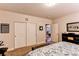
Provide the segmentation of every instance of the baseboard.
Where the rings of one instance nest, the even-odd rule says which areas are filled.
[[[6,51],[11,51],[15,49],[13,48],[9,49]]]

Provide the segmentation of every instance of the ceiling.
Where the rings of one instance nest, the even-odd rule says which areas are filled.
[[[54,19],[65,15],[77,12],[79,12],[79,4],[77,3],[58,3],[54,6],[47,7],[49,6],[44,5],[44,3],[8,3],[4,4],[6,3],[2,4],[0,2],[0,8],[1,10],[5,10],[19,13],[31,15],[41,17],[52,19]]]

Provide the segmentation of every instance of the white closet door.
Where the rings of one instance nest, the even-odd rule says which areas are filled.
[[[27,46],[35,45],[36,43],[36,24],[32,23],[27,23]]]
[[[16,23],[15,24],[15,48],[18,48],[26,46],[26,23],[22,23],[18,22]]]
[[[53,24],[53,28],[52,26],[53,30],[53,40],[54,42],[58,42],[58,24]]]

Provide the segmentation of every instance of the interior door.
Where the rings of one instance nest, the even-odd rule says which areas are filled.
[[[27,23],[27,46],[35,45],[36,43],[36,35],[37,37],[36,32],[36,24],[34,23]]]
[[[59,41],[58,38],[58,24],[53,24],[53,28],[52,26],[53,30],[53,40],[54,42],[58,42]]]
[[[17,22],[16,24],[15,22],[15,48],[18,48],[26,46],[26,23]]]

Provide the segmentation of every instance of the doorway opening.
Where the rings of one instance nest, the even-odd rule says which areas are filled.
[[[46,44],[51,44],[52,42],[51,33],[52,29],[50,24],[45,24],[45,28],[46,34]]]

